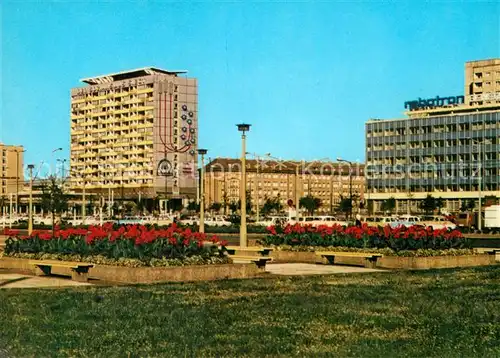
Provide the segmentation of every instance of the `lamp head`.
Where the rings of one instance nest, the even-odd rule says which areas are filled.
[[[203,155],[207,154],[207,149],[202,149],[200,148],[196,151],[198,151],[198,154]]]
[[[243,132],[244,135],[245,133],[245,132],[249,131],[251,125],[249,124],[241,123],[243,124],[237,124],[238,130],[242,132]]]
[[[28,164],[28,169],[33,169],[36,167],[32,164]]]
[[[343,159],[339,157],[337,157],[337,161],[343,161]]]

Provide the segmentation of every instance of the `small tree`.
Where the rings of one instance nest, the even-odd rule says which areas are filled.
[[[217,202],[213,202],[210,206],[210,210],[215,212],[218,213],[221,209],[222,208],[222,204]]]
[[[426,214],[430,214],[431,213],[437,208],[437,204],[436,199],[429,194],[426,198],[419,203],[419,208],[425,212]]]
[[[443,198],[439,197],[435,199],[436,210],[437,208],[441,213],[441,209],[445,206],[445,202]]]
[[[260,210],[261,214],[265,216],[266,216],[274,212],[279,213],[282,209],[282,205],[281,205],[279,196],[278,196],[274,198],[267,198],[266,196],[264,204]]]
[[[392,212],[396,207],[396,201],[394,197],[390,197],[382,202],[381,207],[381,209],[382,211],[392,213]]]
[[[44,183],[41,188],[42,192],[41,201],[41,205],[44,210],[51,213],[52,221],[52,232],[54,233],[55,220],[56,214],[61,214],[68,209],[68,197],[63,191],[62,185],[58,184],[55,176],[50,176],[48,179],[48,183]]]
[[[340,201],[338,206],[338,210],[344,213],[347,219],[348,214],[351,212],[352,208],[352,202],[350,198],[344,198],[341,194],[340,199]]]
[[[238,202],[232,201],[229,205],[229,209],[231,212],[233,214],[238,211],[239,207]]]
[[[187,210],[191,212],[199,212],[200,208],[200,205],[194,201],[190,201],[187,206]]]
[[[311,195],[308,195],[299,199],[299,207],[304,208],[307,210],[310,215],[314,215],[314,211],[320,207],[321,207],[321,200]]]
[[[462,212],[471,211],[475,208],[475,200],[473,199],[468,199],[470,200],[462,201],[460,209]]]

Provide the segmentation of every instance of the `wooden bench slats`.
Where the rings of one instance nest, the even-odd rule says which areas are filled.
[[[316,255],[325,256],[329,255],[332,256],[356,257],[381,257],[384,255],[382,254],[374,253],[370,253],[350,252],[334,252],[320,251],[315,253]]]
[[[234,261],[239,261],[252,262],[256,264],[258,268],[265,268],[266,263],[268,262],[272,262],[273,259],[270,257],[250,256],[235,255],[233,256],[228,256]]]
[[[72,268],[85,267],[94,267],[94,264],[82,262],[69,262],[65,261],[49,260],[44,260],[42,261],[29,261],[29,264],[32,265],[52,266],[59,267],[68,267]]]
[[[348,252],[343,252],[323,251],[318,251],[314,253],[318,256],[323,257],[328,260],[329,264],[334,264],[335,257],[343,257],[364,258],[365,262],[364,266],[368,268],[375,268],[376,266],[377,259],[384,256],[383,254],[373,253]]]
[[[226,248],[230,250],[249,251],[253,251],[257,252],[262,251],[271,251],[274,249],[270,248],[254,246],[248,247],[230,246],[226,246]]]
[[[94,264],[89,263],[77,262],[68,262],[53,260],[39,260],[35,261],[31,260],[29,264],[36,267],[37,269],[35,273],[37,276],[50,275],[53,267],[57,267],[70,268],[72,280],[82,282],[88,282],[88,273],[89,269],[94,267]]]

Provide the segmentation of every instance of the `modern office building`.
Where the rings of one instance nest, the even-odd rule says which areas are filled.
[[[151,198],[156,196],[181,199],[196,198],[196,183],[198,119],[197,79],[184,77],[185,71],[170,71],[149,67],[106,75],[82,79],[86,86],[71,89],[71,145],[70,172],[72,189],[77,192],[85,188],[86,192],[97,193],[107,196],[112,192],[115,199],[124,198]]]
[[[279,198],[283,208],[287,208],[287,204],[290,199],[295,203],[297,199],[309,195],[319,198],[323,204],[316,213],[330,213],[336,211],[342,197],[348,198],[350,194],[350,181],[352,181],[352,191],[356,204],[364,199],[364,165],[355,163],[351,167],[351,178],[348,173],[350,168],[347,163],[315,161],[307,162],[276,160],[253,159],[246,161],[247,182],[246,184],[254,212],[256,211],[258,202],[261,208],[267,198]],[[222,158],[216,158],[206,165],[204,187],[206,208],[209,208],[212,203],[218,203],[225,205],[238,202],[240,196],[241,174],[241,163],[240,159]]]
[[[498,78],[500,60],[472,61],[466,64],[466,96],[437,97],[425,100],[420,99],[406,102],[405,107],[409,118],[390,120],[371,119],[366,124],[366,156],[367,200],[373,201],[375,211],[379,210],[382,202],[392,197],[396,199],[396,212],[418,212],[418,203],[428,195],[445,200],[446,210],[453,212],[459,211],[463,201],[472,199],[479,203],[479,197],[492,196],[500,197],[500,99],[500,87],[488,83],[482,93],[477,92],[476,82],[471,84],[470,80],[483,76],[491,79]],[[478,96],[487,95],[488,100],[478,100]]]
[[[1,165],[0,178],[0,194],[4,199],[9,198],[10,195],[17,196],[22,189],[24,179],[23,170],[23,156],[24,150],[23,146],[7,145],[0,142],[0,161]]]

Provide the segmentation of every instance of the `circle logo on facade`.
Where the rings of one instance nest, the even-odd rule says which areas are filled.
[[[185,112],[187,109],[187,105],[182,105],[182,108]]]
[[[186,118],[188,117],[184,114],[180,117],[184,120],[188,119]]]
[[[157,175],[160,176],[173,176],[173,167],[170,161],[165,158],[159,161],[157,168]]]
[[[187,114],[191,117],[195,116],[193,115],[195,114],[191,111]]]

